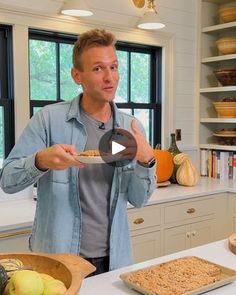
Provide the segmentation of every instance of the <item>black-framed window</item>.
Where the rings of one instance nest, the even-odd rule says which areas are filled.
[[[120,80],[119,86],[117,90],[115,101],[118,107],[140,119],[143,124],[150,143],[154,146],[161,141],[161,77],[162,51],[161,47],[127,43],[123,42],[117,42],[117,54],[119,62]],[[82,91],[81,87],[75,84],[72,79],[70,73],[72,62],[72,53],[73,45],[78,36],[35,30],[29,30],[29,54],[30,76],[30,104],[31,116],[44,105],[62,100],[70,100]]]
[[[13,95],[14,91],[13,86],[13,67],[12,36],[12,30],[11,26],[0,25],[0,167],[3,159],[8,155],[14,144],[15,139],[14,130],[14,104]]]

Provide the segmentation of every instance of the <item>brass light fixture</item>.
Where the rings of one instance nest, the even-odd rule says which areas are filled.
[[[89,8],[85,0],[67,0],[67,1],[62,8],[61,13],[65,15],[74,16],[85,17],[93,15],[93,12]]]
[[[158,13],[156,9],[155,3],[155,0],[147,0],[147,9],[144,14],[138,22],[137,27],[143,29],[152,30],[164,28],[165,26],[162,22]],[[136,7],[141,8],[144,6],[145,2],[145,0],[133,0],[133,4],[134,3]]]

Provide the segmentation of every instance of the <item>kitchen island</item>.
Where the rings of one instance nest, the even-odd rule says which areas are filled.
[[[197,256],[210,261],[224,266],[232,269],[236,271],[236,255],[231,252],[228,248],[228,241],[226,240],[219,241],[183,251],[175,253],[170,255],[164,256],[127,267],[96,276],[88,278],[83,280],[81,288],[78,294],[83,295],[135,295],[140,294],[135,291],[128,288],[119,278],[120,274],[131,271],[168,261],[169,260],[191,255]],[[236,294],[236,282],[234,282],[203,294],[222,295],[232,295]]]

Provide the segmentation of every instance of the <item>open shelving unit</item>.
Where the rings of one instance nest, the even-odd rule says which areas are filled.
[[[217,69],[226,68],[236,68],[236,54],[220,55],[217,48],[216,43],[217,40],[222,37],[229,37],[236,36],[236,21],[228,23],[221,23],[218,12],[219,6],[233,1],[231,0],[201,0],[200,19],[201,26],[200,41],[200,48],[201,52],[200,59],[200,83],[199,94],[200,118],[199,137],[200,149],[206,149],[230,151],[236,151],[236,146],[228,145],[221,145],[217,144],[217,138],[212,134],[215,132],[224,128],[236,128],[236,118],[218,118],[213,103],[215,101],[220,101],[224,98],[236,98],[236,86],[222,86],[216,79],[213,71]]]

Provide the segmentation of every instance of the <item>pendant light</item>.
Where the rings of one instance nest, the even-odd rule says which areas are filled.
[[[65,15],[74,16],[85,17],[93,15],[93,13],[85,1],[86,0],[67,0],[67,1],[62,8],[61,13]]]
[[[156,10],[154,0],[146,0],[148,1],[147,5],[147,9],[144,14],[142,18],[138,21],[138,28],[150,30],[160,29],[165,27],[165,26],[162,22],[159,15]]]

